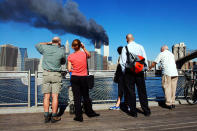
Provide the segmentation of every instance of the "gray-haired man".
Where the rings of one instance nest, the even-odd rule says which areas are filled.
[[[160,62],[162,67],[163,72],[162,79],[162,84],[165,94],[166,103],[166,107],[169,109],[175,108],[175,99],[176,89],[178,77],[178,72],[176,66],[174,55],[168,50],[168,46],[165,45],[161,47],[161,51],[160,53],[152,64],[149,68],[149,70],[153,67],[158,63]]]

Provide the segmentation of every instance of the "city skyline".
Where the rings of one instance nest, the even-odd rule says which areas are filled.
[[[102,0],[97,1],[81,0],[74,0],[78,5],[79,10],[88,20],[92,18],[100,25],[105,29],[107,34],[109,38],[109,56],[112,56],[113,60],[113,63],[116,63],[118,56],[116,49],[119,46],[125,46],[126,42],[125,37],[127,33],[133,33],[136,42],[143,45],[147,54],[148,60],[154,60],[160,51],[160,47],[165,44],[169,46],[170,49],[175,44],[183,42],[185,43],[188,49],[197,49],[197,44],[195,43],[197,40],[196,36],[197,32],[197,15],[196,17],[197,8],[196,10],[197,1],[193,0],[148,0],[150,1],[142,0],[110,0],[106,1]],[[27,48],[29,57],[34,58],[40,58],[39,54],[34,47],[36,43],[51,41],[52,37],[56,36],[60,36],[62,40],[62,44],[66,45],[65,44],[67,39],[71,43],[73,39],[77,38],[81,40],[86,46],[89,51],[94,51],[94,43],[89,39],[85,38],[81,36],[75,35],[69,33],[61,35],[56,34],[51,32],[45,28],[36,28],[24,23],[9,21],[2,21],[1,19],[0,26],[0,44],[11,44],[20,47]],[[95,8],[95,2],[97,6]],[[102,50],[104,48],[102,45]]]

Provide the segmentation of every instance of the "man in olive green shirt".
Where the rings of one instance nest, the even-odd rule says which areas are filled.
[[[44,107],[44,111],[45,123],[47,123],[51,121],[53,123],[58,121],[62,118],[57,116],[58,102],[58,95],[60,91],[62,83],[61,70],[61,66],[60,62],[62,58],[65,58],[65,53],[64,48],[61,48],[61,41],[59,37],[54,37],[52,40],[52,42],[46,42],[40,43],[35,46],[39,53],[43,55],[43,58],[42,67],[44,71],[43,72],[43,84],[42,91],[44,95],[44,99],[43,101]],[[52,118],[51,115],[49,113],[49,109],[50,99],[51,93],[52,95]]]

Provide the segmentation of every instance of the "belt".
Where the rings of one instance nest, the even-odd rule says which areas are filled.
[[[46,70],[44,71],[51,72],[60,72],[58,71],[54,71],[50,70]]]
[[[44,71],[51,72],[68,72],[66,71],[54,71],[50,70],[46,70]]]

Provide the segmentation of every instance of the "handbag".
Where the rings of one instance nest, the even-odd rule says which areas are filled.
[[[88,88],[91,89],[94,87],[94,75],[88,75],[87,78]]]
[[[86,57],[87,67],[87,75],[88,73],[87,80],[87,85],[89,89],[92,89],[94,86],[94,75],[89,75],[89,71],[88,64],[87,55],[86,53]]]

